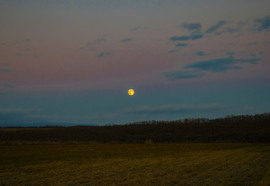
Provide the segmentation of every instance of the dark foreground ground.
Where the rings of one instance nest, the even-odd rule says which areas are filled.
[[[18,128],[0,128],[0,186],[7,185],[108,185],[266,185],[270,186],[270,114],[259,114],[252,116],[234,116],[218,119],[188,119],[176,121],[149,121],[125,125],[118,125],[97,127],[93,126],[58,127]]]
[[[0,144],[0,185],[270,185],[270,144],[230,143],[183,143],[181,144],[14,144],[10,145],[4,144]]]

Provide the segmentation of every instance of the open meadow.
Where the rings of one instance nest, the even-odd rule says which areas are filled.
[[[151,144],[77,144],[55,143],[48,144],[44,143],[34,144],[8,144],[2,143],[0,146],[0,185],[270,185],[270,144],[238,143],[191,143]]]

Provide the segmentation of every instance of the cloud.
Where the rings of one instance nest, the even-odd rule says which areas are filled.
[[[203,35],[201,31],[202,26],[201,23],[184,23],[182,26],[183,28],[188,30],[190,33],[189,39],[194,40],[199,39],[203,37]]]
[[[194,34],[196,35],[191,35],[190,38],[191,40],[195,40],[203,38],[203,34]]]
[[[208,34],[215,32],[224,25],[226,24],[226,21],[222,20],[220,21],[214,25],[209,28],[209,29],[204,32]]]
[[[203,34],[195,34],[193,35],[185,36],[187,35],[182,36],[174,36],[170,37],[170,40],[173,41],[184,41],[191,40],[195,40],[203,38]]]
[[[260,32],[261,31],[270,31],[270,15],[268,16],[264,16],[266,17],[260,18],[255,20],[255,24],[254,26],[256,30]]]
[[[250,46],[254,46],[258,45],[258,42],[249,42],[248,45]]]
[[[87,50],[88,51],[92,51],[96,50],[96,47],[91,44],[91,42],[87,42],[85,45],[78,48],[78,51]]]
[[[78,51],[86,50],[87,51],[93,51],[97,49],[97,46],[106,41],[106,39],[104,38],[98,38],[98,39],[91,41],[88,42],[84,45],[78,48]]]
[[[200,31],[202,27],[203,26],[199,23],[186,23],[182,24],[182,27],[190,31],[191,32],[200,32]]]
[[[24,38],[26,39],[19,40],[12,42],[4,42],[0,43],[0,47],[1,45],[5,47],[11,46],[15,46],[22,45],[20,46],[32,44],[29,42],[32,42],[32,39],[28,38]]]
[[[4,88],[13,88],[15,86],[9,83],[0,83],[0,86]]]
[[[185,43],[179,43],[174,46],[179,47],[187,47],[189,45]]]
[[[205,55],[204,51],[197,51],[196,54],[198,56],[205,56]]]
[[[169,50],[168,53],[175,53],[177,51],[175,50]]]
[[[167,79],[173,80],[184,79],[195,78],[202,77],[203,75],[202,73],[190,71],[171,71],[169,72],[165,72],[164,74]]]
[[[228,27],[224,28],[221,32],[218,32],[218,34],[227,33],[225,32],[232,33],[239,32],[240,29],[239,28],[235,28]]]
[[[174,36],[170,38],[170,40],[175,41],[185,41],[190,39],[190,36]]]
[[[174,36],[170,37],[170,40],[173,41],[180,41],[195,40],[203,38],[203,35],[201,31],[201,27],[202,27],[200,23],[185,23],[181,25],[184,29],[187,29],[190,33],[190,35],[176,36]]]
[[[10,69],[0,69],[0,72],[12,72],[14,70]]]
[[[112,52],[104,51],[106,52],[102,52],[97,56],[100,58],[107,56],[113,55],[112,54]]]
[[[197,51],[196,54],[198,56],[205,56],[205,53],[202,51]]]
[[[217,111],[225,107],[222,106],[217,104],[203,104],[201,105],[173,105],[153,106],[145,106],[134,108],[130,108],[125,110],[125,114],[146,115],[167,115],[180,114],[196,112],[212,112]]]
[[[227,57],[229,58],[219,58],[215,59],[207,60],[202,61],[194,62],[183,67],[186,69],[193,69],[205,71],[220,72],[224,72],[233,69],[242,69],[242,67],[241,66],[237,66],[243,63],[257,64],[261,59],[259,58],[241,59],[232,57]]]
[[[256,64],[261,60],[260,58],[256,58],[256,56],[252,56],[253,58],[244,59],[242,58],[236,58],[229,56],[231,57],[224,58],[220,58],[208,60],[198,61],[192,63],[184,66],[184,69],[192,69],[190,70],[184,70],[174,71],[164,72],[164,75],[167,79],[172,80],[186,79],[193,78],[199,78],[204,76],[204,72],[203,74],[202,71],[221,72],[223,72],[234,69],[238,70],[242,69],[242,68],[241,64],[246,63],[252,64]]]
[[[129,42],[133,40],[132,38],[125,38],[123,39],[119,42],[125,43]]]
[[[174,36],[170,37],[169,39],[172,41],[181,41],[196,40],[200,39],[204,37],[204,34],[211,34],[213,33],[217,35],[220,35],[224,33],[233,33],[238,32],[240,31],[240,27],[238,28],[228,27],[222,28],[223,26],[227,24],[227,22],[223,20],[219,20],[215,25],[213,25],[210,27],[204,32],[201,31],[202,27],[201,23],[185,23],[180,26],[190,32],[190,35]]]
[[[99,44],[106,41],[106,39],[104,38],[99,38],[95,40],[95,43]]]
[[[235,52],[231,51],[226,51],[225,53],[230,56],[236,55],[235,54]]]

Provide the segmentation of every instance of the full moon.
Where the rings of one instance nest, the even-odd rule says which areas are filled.
[[[132,96],[134,95],[135,91],[133,89],[129,89],[128,92],[129,95]]]

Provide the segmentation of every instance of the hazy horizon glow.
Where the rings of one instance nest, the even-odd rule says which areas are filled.
[[[126,123],[143,120],[171,120],[189,117],[221,117],[233,114],[254,114],[270,111],[270,16],[269,12],[270,2],[266,0],[213,1],[209,0],[182,1],[174,0],[165,1],[157,0],[142,1],[120,0],[112,1],[98,0],[34,1],[30,0],[16,1],[0,0],[0,125],[14,125],[20,123],[51,122],[68,122],[82,124]],[[137,92],[132,98],[126,93],[131,86]]]

